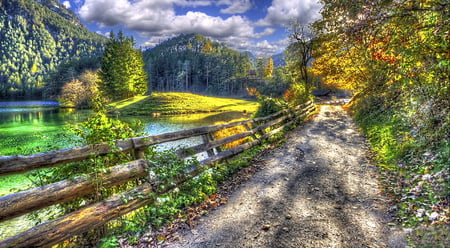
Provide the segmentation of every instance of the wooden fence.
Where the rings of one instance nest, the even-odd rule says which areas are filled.
[[[105,155],[112,152],[134,152],[135,160],[111,168],[109,173],[104,174],[100,181],[103,188],[119,185],[140,178],[146,178],[145,182],[132,189],[113,196],[108,199],[92,204],[53,220],[41,224],[0,242],[0,247],[47,247],[63,242],[71,237],[93,229],[121,216],[151,203],[154,199],[150,193],[162,194],[169,191],[198,175],[216,162],[233,156],[259,144],[264,140],[277,133],[314,111],[315,107],[312,101],[292,109],[283,110],[269,116],[214,126],[208,126],[150,136],[138,137],[116,141],[113,148],[107,143],[70,148],[31,155],[0,156],[0,175],[17,174],[41,168],[60,166],[70,162],[86,160],[94,155]],[[96,187],[90,175],[84,175],[43,186],[0,197],[0,223],[7,220],[50,206],[68,201],[95,192]],[[178,156],[185,158],[198,153],[207,152],[208,156],[197,165],[187,168],[176,176],[174,182],[168,183],[158,180],[157,175],[152,175],[152,162],[145,160],[145,150],[154,145],[188,138],[197,136],[203,137],[203,143],[189,148],[176,151]],[[247,131],[214,141],[213,133],[220,130],[238,126],[245,126]],[[246,137],[253,137],[246,142],[236,147],[221,151],[218,147]]]

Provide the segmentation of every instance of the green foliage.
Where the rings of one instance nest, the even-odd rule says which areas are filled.
[[[113,119],[102,112],[98,112],[93,116],[88,119],[88,120],[73,127],[72,130],[76,135],[82,139],[84,144],[95,144],[103,142],[110,142],[117,139],[123,139],[138,136],[135,132],[130,126],[130,125],[117,119]]]
[[[406,226],[416,227],[429,225],[439,227],[440,222],[448,225],[449,216],[448,207],[448,189],[449,161],[448,145],[450,141],[450,96],[448,76],[449,72],[449,48],[448,34],[450,25],[448,16],[449,11],[448,0],[407,1],[381,1],[377,2],[357,1],[331,1],[325,0],[322,13],[323,18],[314,24],[314,29],[318,36],[315,52],[314,72],[320,74],[327,84],[352,89],[356,93],[352,106],[356,119],[371,141],[373,149],[377,152],[379,165],[388,170],[383,172],[387,194],[397,203],[399,222]],[[436,246],[443,240],[436,240],[428,246]]]
[[[102,58],[101,68],[99,73],[100,81],[99,87],[104,96],[105,97],[112,100],[119,100],[139,95],[142,95],[146,93],[148,88],[147,75],[144,69],[143,57],[141,51],[133,48],[134,44],[133,38],[123,37],[121,30],[118,35],[117,39],[112,31],[111,33],[111,37],[104,54]]]
[[[310,100],[312,100],[312,96],[310,90],[306,85],[306,84],[302,82],[300,83],[295,83],[291,84],[291,86],[284,94],[284,98],[289,105],[292,106],[297,106],[301,104],[305,103]]]
[[[102,175],[109,172],[110,167],[133,160],[133,154],[119,153],[111,153],[105,156],[93,155],[87,160],[80,162],[76,162],[50,169],[32,171],[31,176],[35,185],[41,186],[71,178],[81,175],[90,175],[95,185],[95,192],[68,202],[57,205],[57,211],[52,211],[46,215],[51,219],[69,213],[89,204],[100,201],[109,197],[114,194],[131,188],[139,184],[138,180],[121,185],[106,189],[102,187]],[[87,120],[72,127],[72,131],[78,138],[78,142],[83,145],[105,142],[109,143],[112,149],[115,149],[113,140],[139,136],[139,134],[131,128],[129,124],[111,118],[107,116],[102,112],[98,112]],[[74,237],[73,242],[81,246],[89,246],[96,243],[104,236],[107,230],[107,225],[91,231],[79,237]],[[40,221],[38,218],[34,220]],[[36,214],[35,218],[39,217]]]
[[[286,103],[283,101],[277,98],[268,97],[263,95],[262,95],[258,97],[258,101],[260,105],[257,111],[254,115],[254,117],[264,117],[277,112],[281,110],[286,107]]]
[[[59,65],[66,62],[70,58],[78,58],[98,55],[102,52],[106,39],[100,35],[90,32],[81,24],[76,15],[65,8],[57,1],[26,1],[12,0],[4,2],[0,16],[0,61],[0,97],[22,98],[41,97],[45,87],[48,81],[46,77],[50,72],[54,72]]]
[[[247,72],[252,67],[248,56],[228,48],[225,45],[210,41],[204,37],[196,34],[190,34],[188,35],[182,35],[162,43],[155,47],[144,52],[144,58],[146,65],[146,70],[149,75],[153,91],[178,91],[204,93],[211,93],[221,95],[227,95],[243,93]]]
[[[113,237],[107,237],[102,239],[99,248],[119,248],[120,246],[118,238],[115,236],[111,236]]]

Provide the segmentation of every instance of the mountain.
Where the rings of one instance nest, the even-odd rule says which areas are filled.
[[[27,99],[40,97],[48,76],[52,72],[56,71],[61,64],[67,63],[74,59],[86,57],[93,57],[101,55],[108,39],[90,31],[85,27],[73,12],[67,9],[56,0],[8,0],[0,2],[0,99]]]
[[[280,54],[276,54],[272,56],[272,57],[274,64],[275,67],[285,66],[286,65],[285,58],[285,54],[283,53],[278,53]]]
[[[229,48],[222,43],[214,42],[198,34],[190,34],[179,36],[164,42],[155,47],[144,52],[144,60],[152,89],[158,91],[185,91],[199,93],[210,93],[220,95],[231,95],[240,93],[245,91],[245,79],[252,65],[248,56],[239,52]]]

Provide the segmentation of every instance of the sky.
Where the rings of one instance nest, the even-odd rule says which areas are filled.
[[[64,5],[78,15],[81,20],[91,31],[106,35],[112,30],[116,32],[120,29],[124,31],[125,35],[134,37],[139,48],[151,48],[168,39],[183,34],[197,33],[215,41],[224,42],[227,46],[240,51],[249,51],[258,56],[269,56],[283,51],[287,46],[289,42],[287,37],[289,24],[295,21],[304,24],[310,23],[319,18],[320,5],[317,0],[58,0]]]

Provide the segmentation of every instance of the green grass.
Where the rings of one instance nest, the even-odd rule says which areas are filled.
[[[154,93],[149,96],[139,96],[115,102],[109,105],[111,107],[122,115],[165,115],[182,114],[201,113],[224,112],[238,112],[255,113],[258,107],[258,103],[254,101],[250,101],[234,99],[203,96],[189,93]]]

